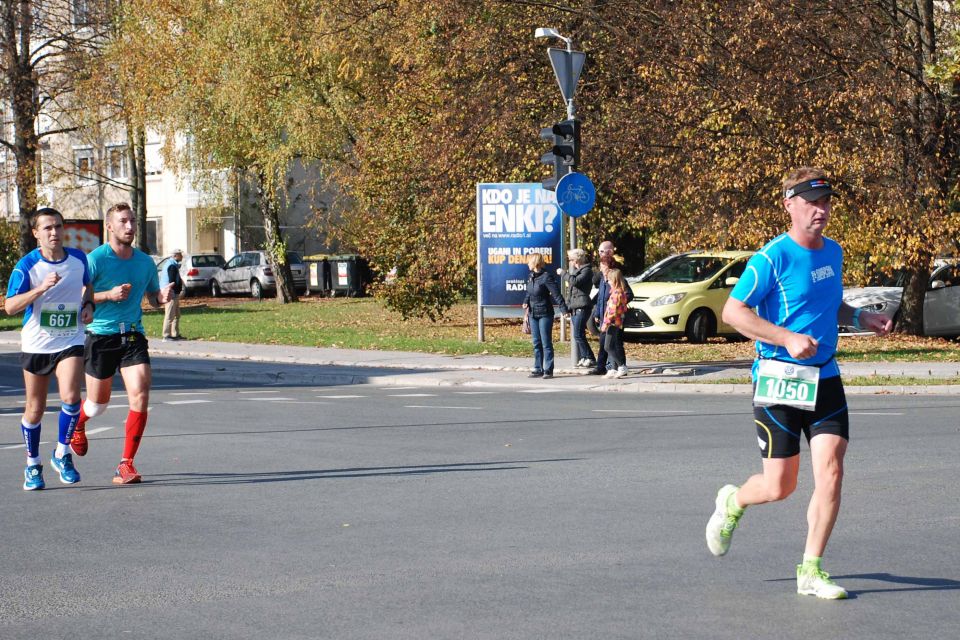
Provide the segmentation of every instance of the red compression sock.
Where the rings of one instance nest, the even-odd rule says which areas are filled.
[[[144,432],[148,413],[129,410],[125,426],[125,441],[124,446],[123,459],[132,460],[137,452],[143,432]]]
[[[83,407],[84,403],[81,401],[81,407],[79,416],[77,424],[75,426],[75,431],[78,430],[82,431],[85,429],[85,425],[89,418],[85,412]]]

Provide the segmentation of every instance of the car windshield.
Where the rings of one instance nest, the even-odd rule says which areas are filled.
[[[292,252],[287,252],[286,256],[288,264],[301,264],[303,261],[302,255],[300,253],[291,251]]]
[[[644,274],[642,281],[647,282],[663,282],[690,283],[703,281],[713,277],[729,262],[723,258],[704,256],[678,256],[662,264],[655,270],[648,274]]]

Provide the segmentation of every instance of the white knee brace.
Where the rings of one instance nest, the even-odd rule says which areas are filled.
[[[102,404],[93,402],[89,399],[85,399],[83,406],[83,410],[88,418],[93,418],[102,414],[108,408],[108,403]]]

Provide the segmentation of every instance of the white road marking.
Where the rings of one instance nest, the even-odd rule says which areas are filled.
[[[252,401],[265,401],[269,402],[286,401],[291,401],[295,398],[283,397],[265,397],[263,398],[244,398],[245,400]]]
[[[86,431],[87,435],[92,435],[100,432],[107,431],[113,429],[113,427],[100,427],[93,429],[87,429]],[[0,447],[0,450],[5,450],[22,449],[26,446],[22,443],[16,445]],[[40,446],[52,444],[52,442],[48,441],[41,441],[39,444]]]
[[[389,397],[434,397],[438,394],[424,393],[411,393],[407,394],[388,394]]]
[[[363,395],[319,395],[315,397],[321,398],[334,399],[350,399],[363,398],[368,397]]]
[[[210,403],[214,402],[212,400],[200,399],[195,399],[193,400],[186,400],[168,401],[162,404],[173,405],[186,405],[191,404]]]
[[[493,394],[498,392],[490,391],[455,391],[454,394],[467,395],[480,395]]]
[[[539,394],[544,393],[556,393],[561,391],[561,389],[551,388],[547,389],[524,389],[516,391],[519,393]]]
[[[406,390],[419,389],[419,387],[413,386],[407,386],[405,387],[391,387],[387,390]]]
[[[849,415],[870,416],[902,416],[905,414],[902,412],[849,412]]]
[[[283,403],[290,404],[302,404],[323,405],[328,405],[333,403],[318,401],[308,401],[292,400],[288,400]]]
[[[664,413],[687,414],[694,413],[694,411],[682,410],[654,410],[632,409],[593,409],[592,412],[611,413]]]
[[[249,390],[247,391],[239,391],[238,394],[249,394],[270,393],[279,393],[279,390]]]
[[[210,392],[171,392],[170,395],[173,396],[181,396],[202,395],[210,395]]]
[[[444,409],[467,410],[482,410],[482,407],[460,406],[447,406],[425,405],[405,405],[404,409],[405,408],[418,409]]]

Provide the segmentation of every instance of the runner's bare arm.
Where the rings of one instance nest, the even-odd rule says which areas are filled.
[[[174,284],[170,283],[159,290],[159,291],[146,293],[146,296],[150,304],[154,307],[159,307],[170,301],[173,297],[173,288]]]
[[[88,324],[92,322],[93,318],[95,303],[93,299],[93,286],[88,284],[83,287],[82,301],[81,306],[81,320],[84,324]]]
[[[761,318],[747,305],[741,301],[731,297],[727,300],[722,313],[723,321],[732,326],[743,335],[749,338],[773,345],[785,347],[790,355],[798,360],[812,357],[817,352],[818,342],[812,337],[796,333]]]
[[[838,323],[847,326],[853,326],[877,333],[879,335],[886,335],[893,329],[893,322],[883,315],[859,309],[859,317],[854,317],[858,310],[844,302],[842,303],[838,312]]]
[[[4,305],[4,309],[8,315],[15,315],[21,312],[32,304],[47,291],[58,283],[61,278],[57,272],[50,272],[44,279],[39,286],[34,288],[27,292],[6,298]]]
[[[97,305],[105,302],[119,302],[127,299],[128,298],[131,287],[130,283],[123,283],[125,284],[118,285],[108,290],[94,293],[93,296],[93,300]]]

